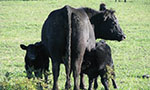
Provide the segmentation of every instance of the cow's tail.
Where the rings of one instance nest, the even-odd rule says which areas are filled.
[[[68,24],[66,34],[67,35],[66,40],[66,61],[67,59],[66,63],[67,67],[67,71],[70,75],[71,71],[71,36],[72,32],[71,23],[71,11],[69,6],[65,6],[65,7],[67,10],[67,17],[68,19],[67,26]],[[69,76],[68,78],[70,78]]]

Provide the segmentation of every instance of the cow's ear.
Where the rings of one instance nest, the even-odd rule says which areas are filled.
[[[26,48],[28,47],[23,44],[20,44],[20,48],[24,50],[28,49]]]
[[[106,5],[103,3],[100,4],[100,9],[98,10],[102,11],[106,10]]]

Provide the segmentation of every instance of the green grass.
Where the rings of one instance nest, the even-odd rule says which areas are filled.
[[[113,2],[116,0],[66,0],[36,1],[25,1],[17,0],[15,1],[0,1],[0,90],[40,90],[41,88],[46,89],[52,89],[52,75],[49,76],[49,84],[43,83],[43,80],[28,80],[25,76],[27,75],[23,72],[25,71],[24,64],[24,59],[25,51],[21,50],[19,46],[21,43],[26,44],[34,43],[41,40],[41,29],[44,22],[50,12],[65,5],[70,5],[74,7],[81,7],[85,6],[93,8],[99,10],[99,4],[102,2],[106,3],[107,7],[116,10],[116,15],[123,30],[127,37],[124,41],[120,42],[114,41],[106,41],[111,46],[112,50],[112,54],[114,62],[116,75],[116,80],[119,90],[150,90],[150,79],[143,79],[142,76],[146,74],[150,75],[150,0],[127,0],[127,3],[121,2]],[[61,65],[61,70],[59,80],[59,86],[60,90],[64,89],[65,75],[64,65]],[[104,89],[99,80],[99,86],[98,90],[104,90]],[[88,86],[88,81],[86,77],[86,86]],[[51,69],[51,63],[50,65],[50,71]],[[73,86],[73,79],[72,84]]]

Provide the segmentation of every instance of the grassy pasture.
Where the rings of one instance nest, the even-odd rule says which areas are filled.
[[[150,90],[150,79],[143,79],[142,76],[146,74],[150,75],[150,0],[127,0],[127,3],[121,2],[115,2],[115,0],[66,0],[34,1],[24,1],[20,0],[12,1],[0,1],[0,90],[43,90],[41,89],[47,90],[51,90],[52,86],[52,75],[49,76],[49,84],[43,83],[43,80],[27,80],[24,67],[24,59],[25,51],[21,50],[19,46],[21,43],[26,44],[34,43],[40,41],[42,25],[50,12],[65,5],[70,5],[74,7],[81,7],[85,6],[93,8],[99,10],[99,4],[102,2],[106,3],[107,7],[116,10],[116,15],[123,30],[127,37],[124,41],[120,42],[114,41],[106,41],[111,46],[115,67],[116,77],[116,81],[118,86],[118,90]],[[62,64],[61,68],[59,80],[59,86],[60,90],[64,89],[65,79],[65,74],[64,67]],[[104,90],[104,89],[99,80],[99,86],[98,90]],[[88,81],[86,77],[85,82],[88,87]],[[112,86],[110,90],[113,90]],[[50,69],[51,71],[51,64]],[[73,86],[73,79],[72,84]]]

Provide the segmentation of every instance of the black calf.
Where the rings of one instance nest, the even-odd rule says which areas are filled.
[[[24,50],[26,50],[25,61],[25,67],[27,74],[27,76],[29,79],[32,78],[32,72],[34,72],[35,76],[38,78],[42,78],[42,74],[44,74],[45,79],[46,83],[48,79],[49,63],[49,58],[46,50],[44,46],[41,42],[40,42],[33,44],[28,44],[30,45],[26,46],[23,44],[20,45],[20,47]]]
[[[86,50],[84,57],[84,60],[82,64],[81,72],[81,85],[80,83],[81,88],[85,88],[81,86],[84,86],[83,81],[83,77],[82,77],[83,75],[82,74],[87,74],[89,79],[89,86],[88,90],[92,90],[92,83],[95,78],[94,88],[96,89],[98,86],[97,82],[97,78],[100,74],[101,80],[101,81],[103,85],[105,88],[105,90],[109,90],[108,83],[108,79],[109,81],[110,77],[113,83],[114,88],[117,88],[117,86],[114,79],[115,77],[114,68],[113,61],[111,55],[111,48],[103,41],[99,41],[101,42],[96,43],[96,48],[94,48],[91,52],[87,52]]]

